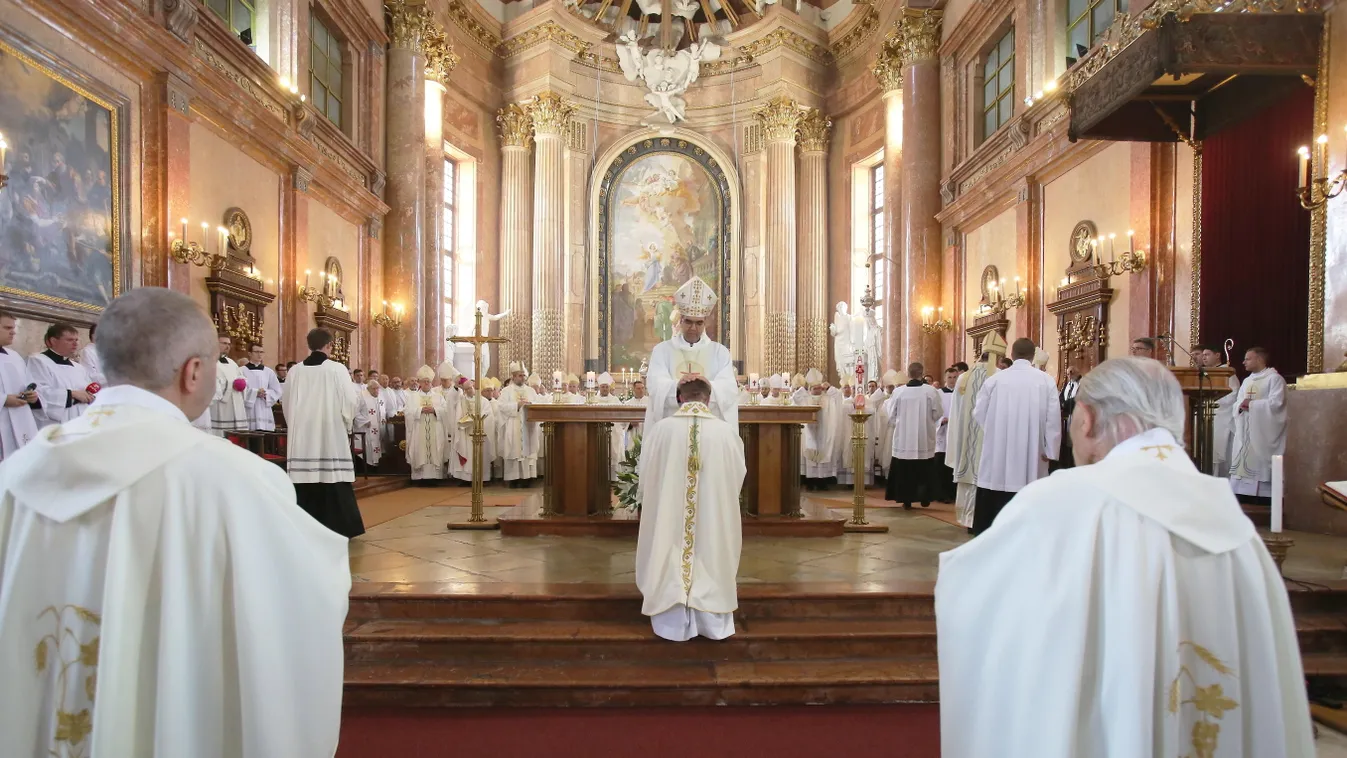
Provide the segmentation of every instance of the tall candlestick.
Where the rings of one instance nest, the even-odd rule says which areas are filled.
[[[1270,528],[1273,533],[1281,533],[1283,529],[1284,464],[1284,455],[1279,455],[1272,456],[1271,489],[1272,502],[1271,507],[1271,523]]]
[[[1298,187],[1302,190],[1308,186],[1309,178],[1309,159],[1310,155],[1308,147],[1302,146],[1297,150],[1298,162]]]

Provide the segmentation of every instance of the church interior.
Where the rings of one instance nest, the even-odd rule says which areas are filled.
[[[507,486],[484,460],[485,483],[413,481],[403,419],[389,414],[382,461],[357,463],[356,491],[367,532],[352,541],[341,756],[438,755],[445,751],[584,754],[939,755],[939,700],[933,594],[940,554],[970,540],[950,501],[903,509],[874,482],[802,484],[801,410],[758,405],[757,387],[818,372],[830,387],[855,386],[919,363],[938,385],[947,366],[978,363],[989,339],[1034,341],[1057,388],[1109,359],[1142,353],[1169,365],[1195,399],[1211,389],[1195,355],[1210,345],[1238,387],[1249,348],[1260,347],[1287,383],[1284,499],[1247,498],[1244,510],[1281,547],[1311,693],[1347,682],[1347,493],[1326,484],[1347,477],[1347,311],[1347,93],[1347,6],[1317,0],[0,0],[0,310],[19,316],[17,353],[40,353],[49,325],[73,324],[83,345],[111,300],[138,287],[165,287],[194,298],[231,340],[236,361],[258,344],[266,367],[304,361],[311,328],[333,333],[332,360],[410,386],[422,366],[498,386],[519,366],[549,399],[575,380],[586,400],[538,408],[547,463],[523,487]],[[752,396],[738,411],[749,462],[735,642],[659,646],[639,613],[634,575],[638,515],[615,505],[623,435],[644,412],[593,403],[597,374],[627,399],[679,322],[676,292],[696,277],[716,296],[704,325]],[[1321,755],[1347,755],[1347,717],[1319,704]],[[280,429],[234,440],[271,459],[284,458],[283,417]],[[1196,399],[1190,451],[1212,466]],[[850,462],[850,421],[841,424],[835,455]]]

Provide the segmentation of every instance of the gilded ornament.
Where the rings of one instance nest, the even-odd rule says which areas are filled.
[[[755,58],[779,47],[785,47],[795,51],[816,62],[825,65],[830,65],[833,61],[832,53],[824,46],[817,44],[786,28],[779,28],[741,47],[741,51],[750,59]]]
[[[1327,210],[1325,203],[1310,211],[1309,300],[1307,332],[1307,370],[1310,374],[1323,372],[1325,352],[1324,341],[1326,328],[1325,315],[1325,304],[1327,225]],[[1327,132],[1328,88],[1328,62],[1330,39],[1330,25],[1326,21],[1323,26],[1315,81],[1324,85],[1315,87],[1314,112],[1314,133],[1323,134]],[[1312,176],[1322,176],[1327,174],[1327,167],[1318,164],[1316,159],[1316,165],[1312,167]]]
[[[426,60],[425,69],[425,78],[447,85],[449,75],[459,62],[460,58],[454,51],[443,29],[432,22],[422,38],[422,50]]]
[[[798,134],[798,142],[802,151],[809,152],[826,152],[830,137],[830,133],[833,122],[819,109],[810,108],[805,110],[799,120],[797,128]]]
[[[871,69],[879,83],[882,92],[902,91],[903,83],[902,71],[904,62],[904,57],[900,32],[896,30],[887,36]]]
[[[499,127],[502,145],[527,148],[531,145],[533,124],[528,108],[519,104],[511,103],[499,110],[496,120]]]
[[[501,43],[500,38],[492,33],[473,16],[462,0],[450,0],[447,7],[449,18],[475,42],[489,52],[494,53],[499,47]]]
[[[390,43],[392,47],[410,50],[416,53],[423,53],[422,43],[426,34],[434,25],[431,11],[423,4],[411,4],[403,0],[393,0],[385,5],[390,33]]]
[[[917,11],[909,8],[896,24],[903,49],[904,62],[910,64],[925,61],[935,60],[941,39],[941,26],[943,11],[929,9]]]
[[[546,91],[537,95],[529,101],[528,111],[533,123],[534,135],[545,134],[559,135],[563,134],[566,125],[575,110],[561,95],[550,91]]]
[[[773,98],[753,115],[763,126],[767,139],[772,142],[792,141],[795,137],[798,124],[802,114],[800,106],[791,98],[783,95]]]
[[[831,47],[831,52],[835,61],[840,62],[856,51],[867,38],[879,28],[879,14],[872,5],[864,9],[861,19]]]

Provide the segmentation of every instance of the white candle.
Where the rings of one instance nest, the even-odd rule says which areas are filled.
[[[562,372],[558,370],[553,372],[553,382],[554,390],[559,391],[562,387],[563,376]]]
[[[585,385],[587,389],[593,389],[595,386],[595,372],[591,371],[587,371],[585,374]]]
[[[1272,470],[1271,495],[1272,499],[1271,510],[1271,532],[1276,533],[1281,533],[1283,529],[1284,464],[1284,455],[1273,455],[1272,460]]]
[[[1298,162],[1298,187],[1302,189],[1306,187],[1308,183],[1309,151],[1307,147],[1303,146],[1297,150]]]

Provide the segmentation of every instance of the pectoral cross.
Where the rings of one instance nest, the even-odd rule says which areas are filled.
[[[485,435],[481,410],[481,396],[478,390],[481,384],[481,352],[483,344],[499,344],[509,342],[507,338],[486,336],[482,334],[482,323],[485,307],[474,308],[475,323],[473,336],[463,337],[450,337],[447,341],[457,344],[462,343],[473,345],[474,363],[474,393],[472,399],[472,446],[473,451],[471,503],[472,510],[468,523],[473,525],[465,528],[496,528],[494,523],[488,525],[483,513],[483,448]],[[455,528],[455,524],[451,523],[448,528]]]
[[[103,417],[108,417],[114,415],[116,411],[109,409],[94,409],[86,413],[87,416],[94,417],[90,424],[91,427],[98,427]]]
[[[1159,460],[1166,460],[1169,452],[1173,451],[1173,446],[1166,444],[1146,446],[1140,449],[1146,451],[1152,450],[1156,451],[1154,456]]]

